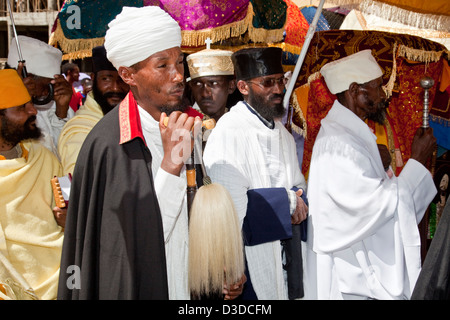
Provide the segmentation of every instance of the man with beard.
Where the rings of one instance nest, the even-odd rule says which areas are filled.
[[[104,45],[109,59],[125,83],[130,86],[130,91],[119,106],[108,112],[89,133],[81,148],[73,174],[66,224],[58,295],[60,299],[190,299],[187,279],[188,222],[187,218],[185,162],[192,152],[190,131],[194,124],[201,125],[200,117],[191,117],[183,108],[184,75],[183,54],[181,50],[181,30],[177,22],[158,6],[137,7],[126,7],[109,23]],[[168,114],[169,119],[166,126],[164,120]]]
[[[230,193],[237,211],[244,235],[245,252],[248,272],[243,294],[243,299],[287,299],[299,298],[303,295],[302,278],[302,265],[294,273],[297,277],[292,278],[289,272],[285,281],[283,261],[287,262],[283,245],[293,237],[294,226],[306,219],[307,211],[305,200],[306,183],[298,164],[294,139],[281,123],[280,119],[285,111],[282,102],[286,82],[282,65],[282,49],[269,47],[245,49],[235,52],[232,56],[238,88],[244,99],[231,108],[229,112],[222,116],[208,139],[204,154],[206,170],[212,181],[222,184]],[[290,291],[293,286],[299,288],[293,295]],[[300,262],[302,256],[297,256]]]
[[[85,102],[76,113],[74,117],[67,122],[61,131],[58,142],[58,150],[65,175],[73,172],[79,151],[86,137],[91,130],[101,118],[121,102],[129,91],[129,85],[125,83],[119,75],[117,71],[107,58],[104,46],[99,46],[92,49],[93,71],[93,90],[88,94]]]
[[[307,263],[306,274],[308,274],[307,299],[409,299],[421,268],[420,243],[418,225],[436,192],[431,174],[424,165],[436,146],[436,140],[431,129],[418,128],[412,143],[411,157],[398,177],[387,175],[376,141],[376,137],[364,121],[369,118],[382,122],[386,104],[386,95],[382,87],[382,70],[369,50],[364,50],[324,65],[320,70],[331,93],[336,94],[337,98],[327,115],[321,122],[321,127],[314,144],[309,172],[308,187],[309,213]]]
[[[56,299],[57,287],[64,231],[55,221],[52,211],[54,201],[50,179],[62,172],[60,164],[56,156],[36,141],[42,134],[36,123],[37,111],[31,101],[31,97],[15,69],[0,70],[0,230],[0,299]]]
[[[18,40],[21,46],[23,58],[26,62],[26,68],[29,75],[23,81],[33,99],[37,112],[37,125],[42,131],[41,143],[51,151],[58,157],[57,145],[60,132],[68,120],[73,117],[74,111],[68,106],[72,96],[72,87],[60,72],[62,56],[61,50],[55,48],[40,40],[24,36],[18,36]],[[7,66],[17,69],[20,75],[23,66],[19,61],[19,54],[15,43],[16,39],[12,38],[7,62]],[[52,85],[53,91],[53,98],[45,104],[45,99],[49,96],[50,84]]]

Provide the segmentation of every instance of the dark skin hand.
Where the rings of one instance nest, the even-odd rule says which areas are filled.
[[[301,197],[302,193],[303,195],[303,191],[304,190],[300,189],[296,192],[297,198],[297,204],[296,209],[292,215],[291,218],[291,223],[294,224],[299,224],[307,218],[308,210],[308,208],[306,204]]]
[[[53,80],[50,80],[54,87],[54,100],[56,104],[56,109],[55,113],[59,118],[63,118],[67,117],[67,113],[69,106],[69,104],[73,94],[72,87],[69,82],[65,79],[63,75],[55,75]]]
[[[161,167],[165,171],[174,175],[179,176],[182,168],[187,159],[192,154],[193,145],[192,140],[190,135],[190,131],[194,125],[201,125],[201,119],[198,117],[190,117],[185,113],[179,111],[175,111],[170,114],[167,126],[164,124],[164,120],[167,116],[164,112],[161,113],[160,122],[160,128],[164,151],[164,156]],[[179,139],[173,139],[173,137],[179,137]]]
[[[39,77],[37,81],[34,76],[30,74],[26,78],[22,78],[23,81],[28,90],[30,96],[46,96],[48,93],[48,85],[49,83],[53,84],[54,94],[54,100],[56,105],[56,109],[55,114],[60,118],[66,118],[69,106],[70,101],[73,93],[72,88],[69,82],[65,79],[63,75],[54,75],[54,79],[40,78]],[[22,77],[22,72],[24,65],[23,63],[19,63],[17,70],[18,74]]]
[[[67,207],[65,208],[60,208],[56,206],[53,209],[53,213],[57,224],[63,228],[65,228],[65,224],[67,212]]]
[[[433,128],[418,128],[412,142],[411,149],[411,158],[416,160],[424,165],[425,165],[428,158],[432,155],[436,148],[436,139],[433,134]]]
[[[229,289],[225,283],[223,288],[224,300],[233,300],[237,298],[238,296],[242,294],[244,285],[247,280],[247,279],[244,273],[238,282],[237,282],[231,285]]]
[[[378,147],[383,165],[384,169],[386,170],[388,169],[392,159],[389,151],[386,145],[381,144],[377,144]]]

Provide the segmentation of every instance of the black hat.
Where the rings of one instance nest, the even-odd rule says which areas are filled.
[[[236,80],[247,80],[258,77],[281,73],[285,73],[282,67],[282,49],[275,47],[267,47],[263,48],[251,48],[239,50],[232,55],[232,59],[236,76]]]
[[[107,59],[105,47],[103,46],[98,46],[92,49],[93,70],[95,74],[99,71],[106,70],[110,70],[117,71],[116,69],[108,59]]]

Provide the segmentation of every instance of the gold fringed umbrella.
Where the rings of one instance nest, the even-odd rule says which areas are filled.
[[[236,51],[240,45],[253,44],[257,45],[283,41],[286,22],[286,3],[282,0],[241,0],[223,1],[203,0],[185,2],[176,0],[118,0],[104,1],[82,0],[67,0],[58,14],[49,40],[50,44],[61,49],[64,54],[63,59],[75,59],[89,57],[93,47],[103,44],[105,34],[109,24],[122,9],[125,6],[139,7],[146,6],[159,6],[171,15],[180,25],[182,32],[182,48],[184,52],[191,53],[205,48],[205,41],[209,38],[212,42],[211,47],[232,45]]]

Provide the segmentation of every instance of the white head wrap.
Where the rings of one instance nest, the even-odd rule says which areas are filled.
[[[157,6],[147,6],[145,7],[123,7],[122,12],[116,16],[117,17],[108,24],[109,29],[106,32],[104,45],[107,52],[107,57],[117,70],[121,66],[128,67],[146,59],[155,53],[181,45],[181,30],[178,23],[166,12]]]
[[[42,41],[25,36],[18,35],[18,39],[22,53],[22,57],[25,61],[27,72],[39,76],[49,78],[53,78],[55,74],[61,74],[62,52],[58,49],[53,47]],[[7,62],[10,67],[14,68],[18,67],[19,56],[15,38],[11,39]]]
[[[320,71],[324,78],[328,88],[332,94],[336,94],[348,90],[351,83],[355,82],[361,84],[377,79],[383,75],[383,71],[373,56],[370,49],[366,49],[335,61],[325,64]]]

